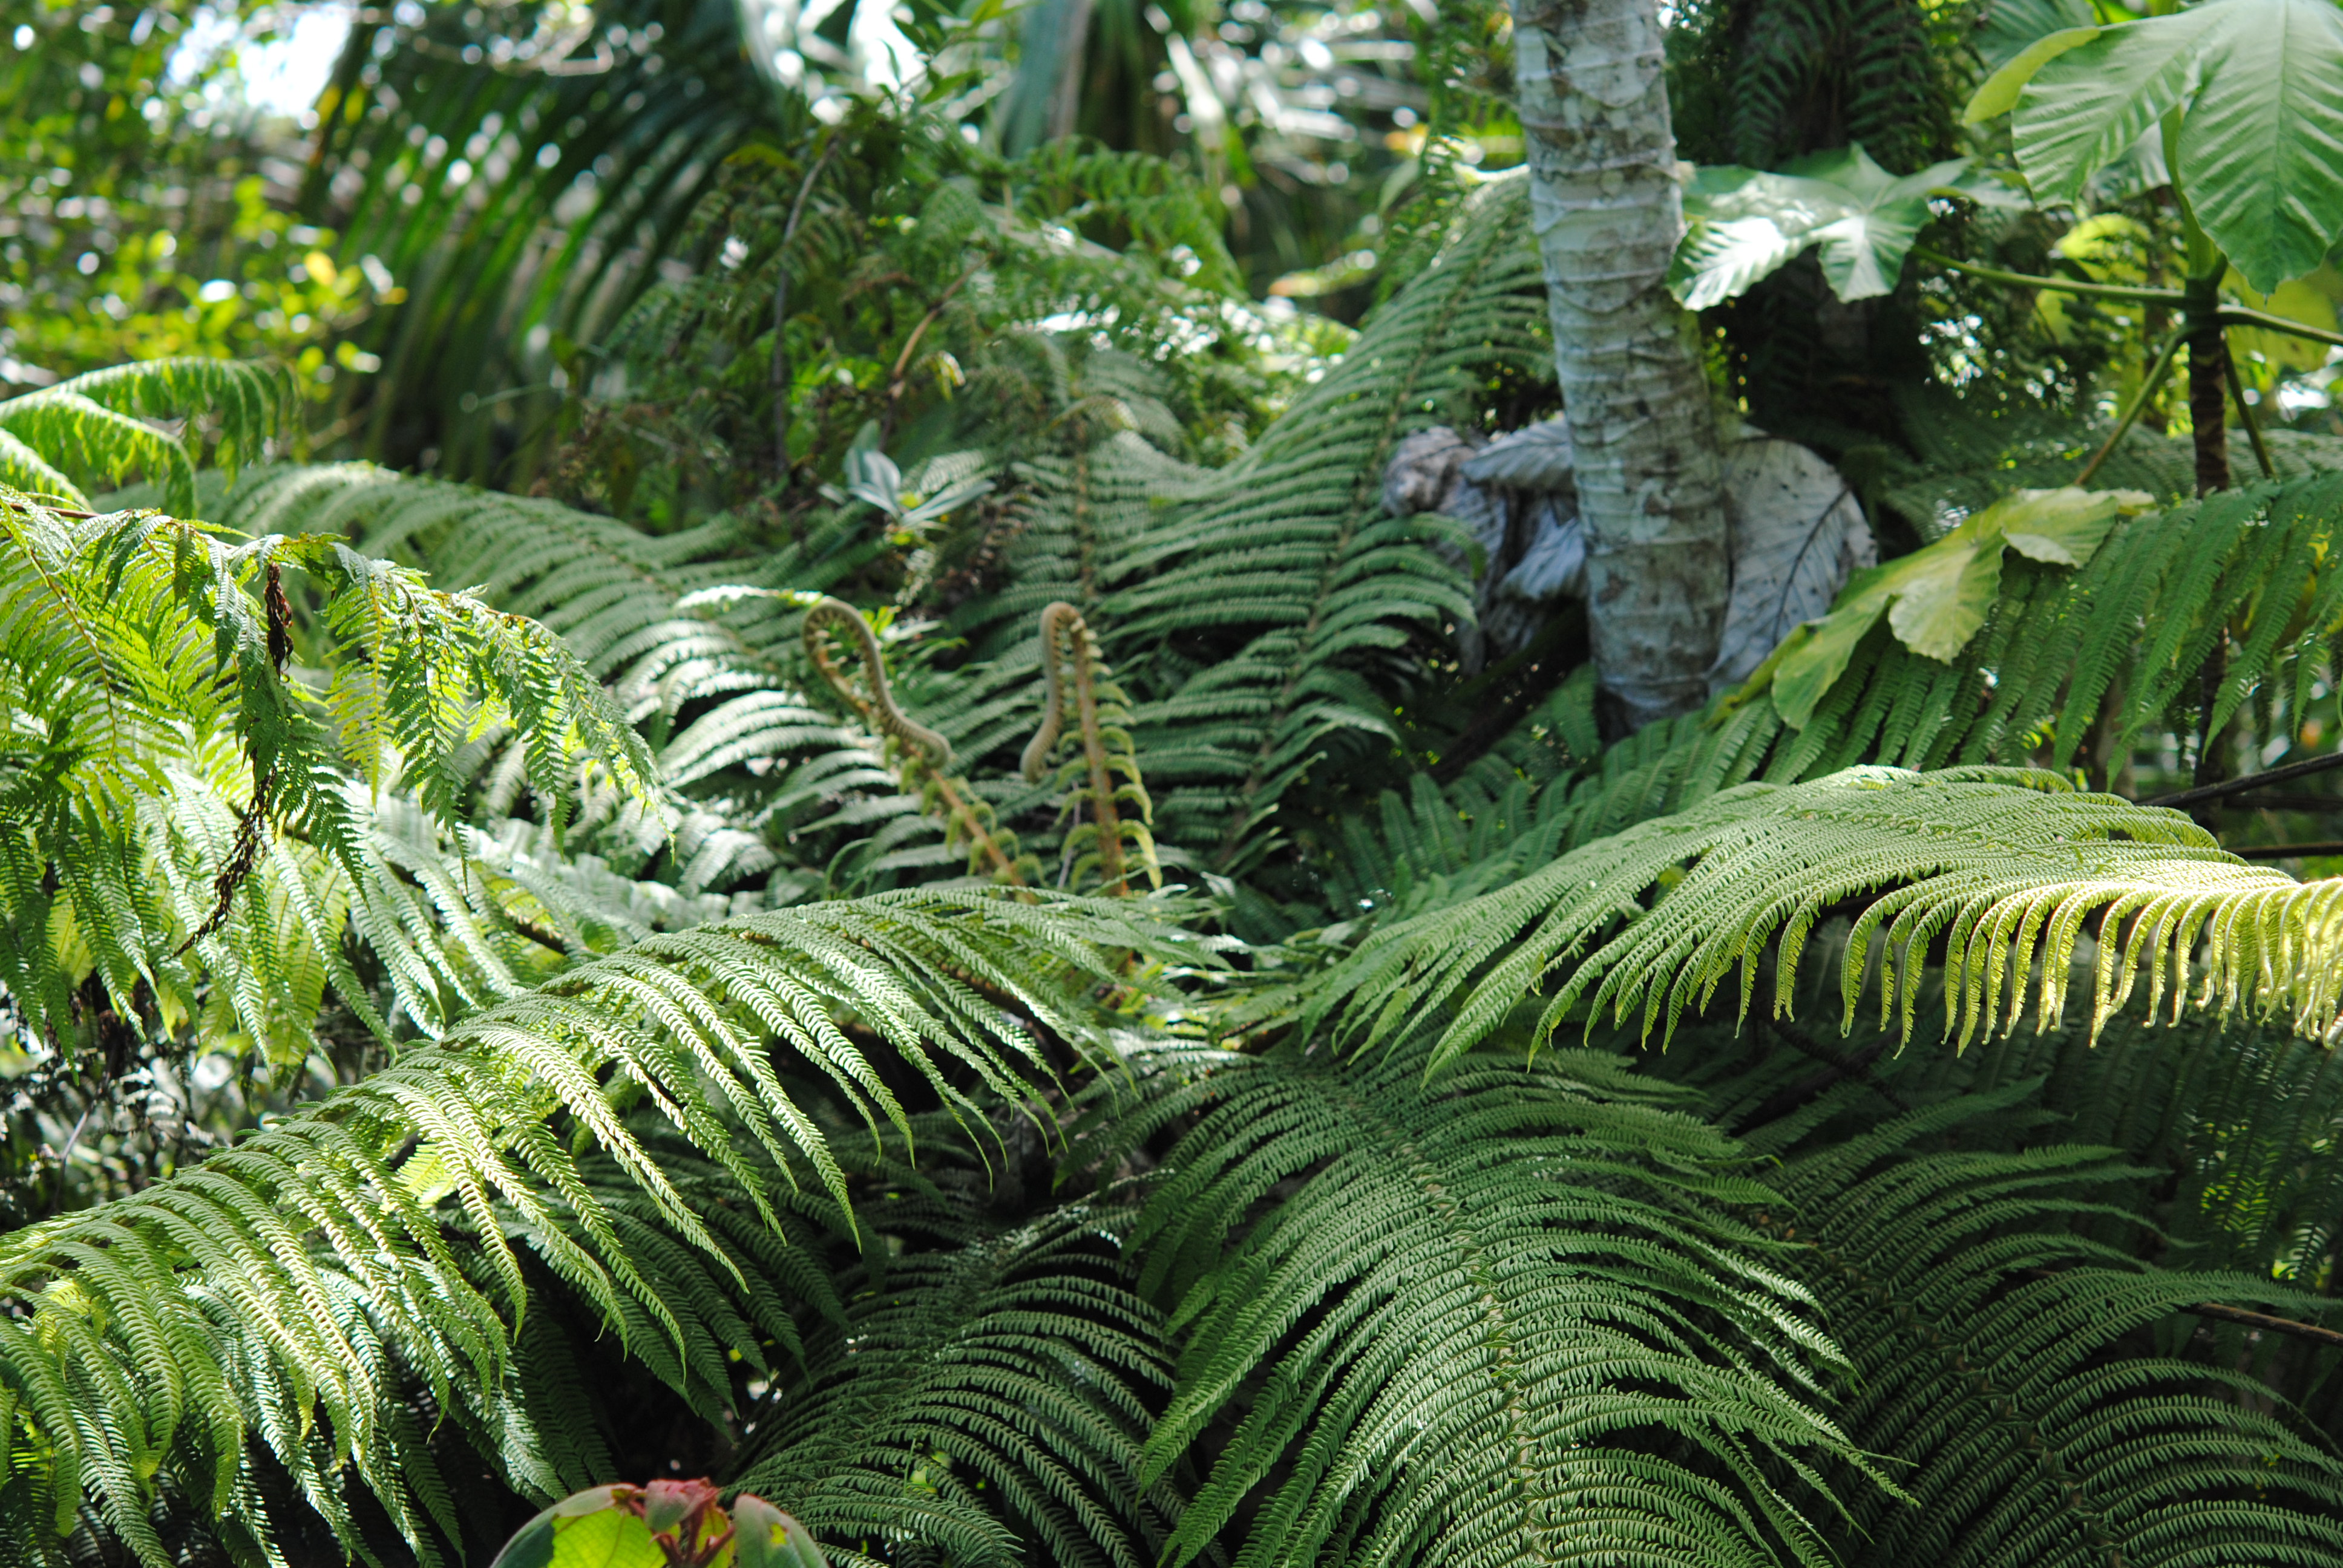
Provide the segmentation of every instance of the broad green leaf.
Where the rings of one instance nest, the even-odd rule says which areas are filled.
[[[1969,175],[1968,159],[1950,160],[1909,176],[1895,176],[1873,161],[1859,145],[1799,160],[1779,173],[1722,166],[1699,170],[1684,196],[1689,229],[1672,264],[1668,283],[1682,303],[1697,310],[1735,297],[1803,251],[1818,248],[1824,275],[1839,298],[1851,301],[1891,292],[1918,231],[1930,218],[1930,197],[1947,194],[1992,202],[1998,196],[1986,178]]]
[[[2343,222],[2343,14],[2332,0],[2213,0],[2187,10],[2100,29],[2076,29],[2043,39],[1988,80],[1969,106],[1972,120],[1985,120],[2014,104],[2017,160],[2039,197],[2073,201],[2091,174],[2121,156],[2169,111],[2181,110],[2175,177],[2207,234],[2257,291],[2318,267]]]
[[[1855,650],[1877,618],[1880,605],[1863,609],[1850,607],[1795,628],[1786,639],[1770,672],[1772,698],[1785,724],[1794,729],[1804,729],[1822,698],[1845,672]],[[1768,671],[1761,667],[1752,681],[1768,678]]]
[[[1949,663],[1982,626],[1999,589],[2003,542],[1989,532],[1971,533],[1974,522],[1954,531],[1944,540],[1906,558],[1913,568],[1901,576],[1888,615],[1892,631],[1915,652]]]
[[[1735,297],[1800,253],[1811,230],[1841,210],[1834,194],[1825,189],[1802,190],[1803,181],[1737,166],[1700,167],[1684,197],[1688,230],[1672,262],[1668,284],[1685,307],[1699,310]]]
[[[1975,520],[1996,526],[2008,545],[2032,559],[2071,568],[2084,565],[2101,545],[2118,515],[2143,510],[2154,503],[2146,492],[2128,490],[2093,492],[2068,487],[2040,490],[2020,489],[1991,506]]]
[[[610,1495],[619,1488],[605,1486],[578,1493],[539,1513],[513,1536],[490,1568],[665,1568],[665,1558],[641,1515],[616,1505]]]
[[[2061,55],[2097,38],[2105,29],[2095,25],[2065,27],[2033,40],[1996,68],[1973,96],[1964,114],[1965,124],[1980,125],[2016,108],[2024,87],[2046,65]]]
[[[1976,514],[1923,549],[1852,576],[1829,615],[1795,629],[1744,689],[1769,688],[1777,710],[1791,728],[1804,729],[1820,700],[1845,671],[1857,646],[1885,612],[1897,638],[1917,654],[1950,663],[1981,627],[1997,595],[2005,548],[2050,564],[2078,568],[2095,554],[2119,515],[2147,508],[2153,498],[2138,491],[2094,492],[2070,487],[2016,491]]]
[[[1989,72],[1998,72],[2042,40],[2060,32],[2091,28],[2097,18],[2088,0],[1991,0],[1970,42]],[[2016,88],[2011,88],[2011,99],[2014,104]]]
[[[736,1568],[826,1568],[825,1557],[809,1532],[792,1517],[756,1496],[744,1494],[736,1499],[730,1511],[735,1534]]]

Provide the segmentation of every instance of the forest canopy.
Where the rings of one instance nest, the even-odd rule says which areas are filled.
[[[0,35],[0,1568],[540,1564],[1770,1564],[2099,1568],[2343,1563],[2343,12],[2333,0],[610,0],[102,5],[8,0]]]

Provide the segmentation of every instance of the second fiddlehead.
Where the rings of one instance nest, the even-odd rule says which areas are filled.
[[[1061,803],[1061,820],[1079,818],[1085,800],[1090,806],[1090,821],[1073,823],[1067,835],[1065,880],[1094,869],[1105,892],[1127,893],[1133,859],[1153,887],[1162,879],[1151,831],[1151,809],[1128,732],[1128,699],[1113,679],[1088,625],[1074,606],[1061,601],[1046,606],[1041,616],[1041,654],[1047,685],[1043,723],[1022,755],[1021,770],[1029,782],[1040,782],[1062,736],[1069,667],[1081,755],[1065,763],[1061,774],[1069,787]]]

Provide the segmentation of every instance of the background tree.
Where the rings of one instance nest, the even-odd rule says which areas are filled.
[[[1570,421],[1577,491],[1587,526],[1590,623],[1597,679],[1620,706],[1618,722],[1629,730],[1704,702],[1731,578],[1719,450],[1707,391],[1684,319],[1664,282],[1683,228],[1661,25],[1654,7],[1631,2],[1604,8],[1517,5],[1516,72],[1554,334],[1555,365]]]

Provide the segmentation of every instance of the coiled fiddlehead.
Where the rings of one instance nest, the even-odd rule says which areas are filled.
[[[925,810],[944,819],[947,844],[968,849],[970,871],[1012,886],[1026,887],[1038,868],[1028,856],[1021,858],[1015,835],[999,826],[990,805],[975,796],[965,780],[950,773],[952,751],[945,738],[911,719],[897,704],[890,689],[879,641],[861,614],[846,602],[825,595],[809,607],[800,633],[809,662],[832,690],[888,742],[889,757],[906,793],[919,797]],[[851,669],[836,659],[827,634],[831,628],[842,632],[859,653],[869,690],[858,689]]]
[[[1039,783],[1062,734],[1066,683],[1062,664],[1070,658],[1082,757],[1068,762],[1061,774],[1070,787],[1061,803],[1061,821],[1078,817],[1084,799],[1091,804],[1091,821],[1075,825],[1066,837],[1067,879],[1094,866],[1105,891],[1119,895],[1129,891],[1126,839],[1152,886],[1161,887],[1161,877],[1151,830],[1151,809],[1128,732],[1128,699],[1112,678],[1089,626],[1073,605],[1060,600],[1045,607],[1041,615],[1041,654],[1047,685],[1043,723],[1021,756],[1021,773],[1029,782]],[[1135,816],[1124,816],[1125,805],[1135,808]]]

